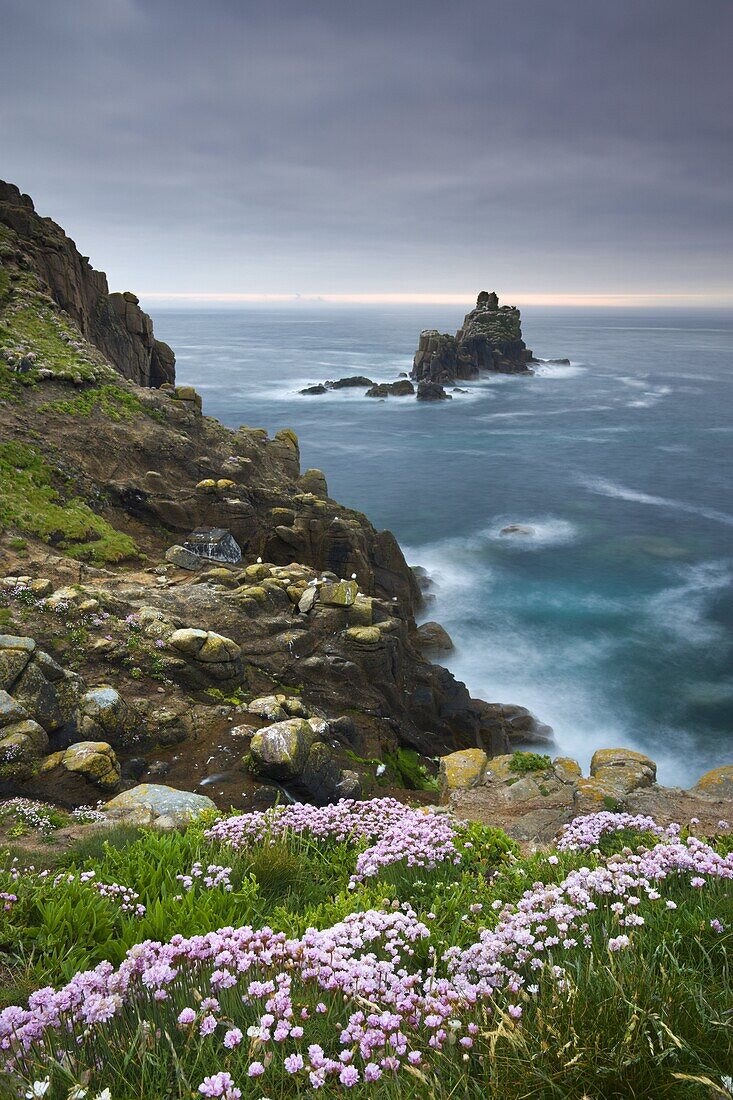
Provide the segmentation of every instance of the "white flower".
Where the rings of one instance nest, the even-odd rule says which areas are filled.
[[[33,1082],[29,1091],[25,1093],[26,1100],[33,1100],[44,1096],[50,1087],[50,1078],[47,1078]]]
[[[384,763],[380,763],[376,769],[376,776],[379,777],[383,775],[386,770],[386,766]]]
[[[110,1088],[106,1088],[98,1094],[95,1100],[112,1100]]]
[[[67,1096],[67,1100],[85,1100],[88,1094],[88,1090],[84,1087],[78,1084],[72,1085],[72,1087]]]

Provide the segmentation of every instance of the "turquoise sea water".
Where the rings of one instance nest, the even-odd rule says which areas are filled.
[[[420,329],[456,330],[465,311],[456,307],[349,308],[314,305],[245,310],[153,311],[157,334],[175,347],[179,381],[195,384],[204,397],[204,411],[231,426],[294,427],[300,438],[303,465],[324,469],[332,496],[396,532],[411,564],[424,564],[434,579],[436,600],[425,613],[446,625],[458,647],[445,663],[481,698],[523,704],[555,729],[559,749],[587,763],[594,747],[624,744],[648,752],[658,761],[662,781],[687,785],[708,768],[733,761],[733,313],[524,310],[524,340],[541,358],[570,357],[571,366],[543,366],[533,378],[493,377],[438,405],[395,398],[380,402],[349,391],[308,398],[297,393],[304,385],[355,373],[386,381],[409,369]],[[532,526],[535,535],[506,537],[499,530],[510,522]]]

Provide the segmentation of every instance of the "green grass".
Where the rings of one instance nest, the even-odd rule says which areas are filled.
[[[394,752],[384,754],[384,761],[397,784],[411,790],[438,791],[438,782],[437,777],[430,774],[420,756],[414,749],[398,746]]]
[[[296,937],[309,927],[327,928],[354,911],[410,903],[431,928],[429,942],[416,943],[410,966],[431,966],[431,946],[440,954],[449,946],[466,947],[498,919],[491,902],[516,903],[534,882],[559,883],[572,869],[599,864],[600,858],[587,853],[540,853],[520,858],[516,847],[499,829],[467,824],[459,835],[460,864],[447,863],[430,870],[397,865],[350,891],[347,887],[360,845],[302,836],[237,851],[210,845],[203,836],[205,821],[178,834],[126,828],[93,832],[50,863],[72,874],[93,869],[99,881],[132,886],[147,908],[143,918],[128,915],[81,883],[22,880],[12,887],[20,899],[9,915],[0,914],[0,1006],[23,1001],[35,987],[64,982],[78,969],[106,960],[118,965],[129,946],[146,939],[167,940],[176,932],[186,937],[228,925],[269,926]],[[607,950],[609,912],[602,902],[588,917],[588,948],[547,958],[565,966],[564,986],[538,975],[539,995],[523,995],[524,1014],[519,1025],[507,1016],[497,1000],[491,1013],[478,1009],[475,1047],[467,1064],[459,1047],[449,1044],[414,1076],[385,1077],[376,1088],[360,1084],[349,1091],[354,1097],[399,1100],[410,1093],[420,1100],[703,1100],[727,1096],[720,1083],[732,1059],[731,884],[721,883],[694,891],[682,876],[660,887],[677,908],[645,908],[646,925],[632,933],[635,948],[613,955]],[[220,1039],[205,1043],[195,1032],[162,1031],[154,1042],[136,1015],[114,1029],[94,1056],[100,1059],[94,1087],[110,1086],[114,1100],[193,1100],[203,1075],[230,1068],[246,1100],[291,1100],[312,1094],[305,1080],[274,1072],[260,1084],[245,1074],[257,1044],[226,1053]],[[233,890],[183,890],[175,875],[187,873],[196,860],[231,865]],[[356,1005],[323,993],[329,1007],[323,1019],[323,1041]],[[65,1100],[74,1071],[66,1060],[54,1069],[48,1100]],[[236,990],[221,993],[225,1014],[245,1027],[254,1010],[244,1008]],[[607,837],[606,854],[650,839],[640,834],[625,833]],[[317,1095],[334,1100],[345,1092],[332,1080]],[[725,936],[710,930],[711,918],[722,917],[728,926]],[[183,982],[178,1010],[192,994]],[[720,837],[721,853],[730,848],[730,837]],[[24,1095],[3,1090],[0,1074],[0,1098]]]
[[[517,751],[513,753],[509,763],[510,770],[520,775],[535,772],[544,771],[551,767],[551,759],[548,755],[529,752]]]
[[[27,350],[36,353],[38,365],[62,374],[70,373],[92,380],[97,376],[91,365],[82,361],[78,351],[70,346],[62,339],[61,331],[79,340],[79,334],[73,330],[70,324],[54,323],[52,319],[55,315],[51,307],[45,304],[34,303],[6,312],[0,324],[0,342],[11,344],[21,342]]]
[[[0,443],[0,523],[20,529],[24,534],[31,534],[57,547],[71,557],[109,563],[136,556],[137,547],[131,538],[113,527],[77,496],[64,494],[57,484],[63,479],[38,452],[29,446],[21,443]]]
[[[142,402],[135,394],[113,384],[105,384],[98,387],[89,389],[73,397],[48,403],[40,406],[39,412],[51,411],[86,418],[98,413],[115,422],[130,421],[145,411]]]

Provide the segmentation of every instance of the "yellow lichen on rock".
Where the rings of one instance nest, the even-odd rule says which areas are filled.
[[[439,769],[439,782],[442,799],[448,798],[453,791],[469,789],[478,785],[482,782],[489,762],[487,755],[484,751],[478,748],[473,748],[455,752],[441,758]]]

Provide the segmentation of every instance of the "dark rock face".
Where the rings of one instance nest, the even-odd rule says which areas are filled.
[[[130,292],[110,294],[105,274],[92,268],[87,258],[81,255],[73,242],[54,221],[36,214],[32,200],[13,185],[0,180],[0,223],[14,231],[26,265],[34,271],[58,305],[73,318],[85,338],[102,352],[123,376],[143,386],[156,387],[175,379],[175,355],[168,345],[154,338],[152,320],[139,306],[138,298]]]
[[[241,549],[229,530],[222,528],[199,528],[190,535],[183,545],[184,549],[205,559],[234,564],[239,563],[242,559]]]
[[[482,291],[478,296],[476,308],[468,313],[455,337],[432,330],[421,332],[411,377],[418,382],[426,381],[441,384],[450,384],[458,380],[476,379],[483,371],[502,373],[532,373],[529,364],[534,358],[522,339],[520,311],[513,306],[500,306],[495,292]]]
[[[366,395],[368,397],[384,398],[390,396],[409,396],[415,394],[415,389],[412,383],[406,379],[402,379],[392,383],[375,384],[367,390]]]
[[[451,400],[451,395],[447,394],[442,385],[436,382],[428,380],[423,380],[418,383],[417,392],[417,400],[424,401]]]
[[[372,380],[365,376],[357,376],[344,377],[335,381],[327,383],[329,389],[358,388],[369,387],[374,384]]]
[[[328,392],[326,386],[322,384],[317,384],[301,389],[298,393],[309,396],[316,395],[321,395]]]
[[[447,631],[437,622],[431,621],[422,624],[418,627],[417,635],[421,651],[450,652],[455,648],[453,642]]]

